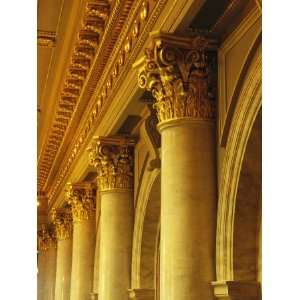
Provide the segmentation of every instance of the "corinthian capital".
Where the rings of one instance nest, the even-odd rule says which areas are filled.
[[[52,247],[56,247],[56,237],[54,227],[48,224],[43,224],[40,229],[39,229],[37,234],[38,240],[38,250],[41,251],[46,251],[50,248]]]
[[[98,172],[98,186],[102,192],[114,189],[132,189],[133,185],[133,151],[132,146],[136,143],[133,139],[122,137],[108,138],[94,137],[91,147],[88,148],[90,164],[96,168]]]
[[[177,37],[173,35],[160,33],[152,35],[152,48],[146,49],[142,67],[140,68],[138,77],[138,83],[141,88],[151,91],[156,101],[154,105],[158,116],[159,122],[180,118],[215,119],[215,97],[216,57],[215,53],[216,45],[213,40],[200,36],[195,38]]]
[[[88,183],[75,183],[77,184],[68,183],[65,190],[66,194],[66,201],[71,207],[73,222],[78,222],[89,219],[92,213],[95,209],[95,189],[93,185]]]
[[[55,227],[56,235],[57,239],[62,240],[68,239],[71,237],[72,233],[72,214],[71,207],[68,207],[60,210],[58,210],[54,208],[51,210],[50,215],[51,220]]]

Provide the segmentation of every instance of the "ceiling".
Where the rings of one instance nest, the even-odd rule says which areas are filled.
[[[49,83],[49,74],[53,65],[53,59],[56,47],[58,36],[57,37],[58,28],[60,24],[64,0],[39,0],[37,10],[37,26],[38,24],[37,33],[38,38],[37,57],[37,98],[38,120],[38,139],[40,142],[40,134],[41,124],[43,121],[43,116],[46,111],[46,106],[49,102],[49,100],[45,94],[45,88]],[[40,145],[39,143],[38,152],[39,156]]]

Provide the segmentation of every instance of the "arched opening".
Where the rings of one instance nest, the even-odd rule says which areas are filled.
[[[246,147],[239,179],[236,198],[234,223],[233,242],[233,276],[235,281],[261,281],[260,241],[261,221],[261,178],[262,174],[261,167],[261,144],[262,140],[261,117],[261,109],[255,119]]]
[[[160,207],[161,203],[160,190],[160,176],[157,176],[153,184],[150,192],[144,219],[142,238],[141,249],[140,272],[140,286],[144,288],[156,288],[156,269],[158,251],[157,251],[159,243],[160,219]]]

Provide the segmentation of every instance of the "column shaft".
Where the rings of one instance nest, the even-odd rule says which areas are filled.
[[[89,219],[80,221],[73,224],[73,241],[72,266],[71,283],[71,287],[70,300],[88,300],[92,291],[93,279],[94,248],[95,244],[95,217],[93,214]]]
[[[56,275],[55,296],[55,300],[70,300],[70,285],[71,277],[72,255],[72,240],[70,239],[58,240],[57,245],[57,266]]]
[[[55,289],[56,269],[56,260],[57,250],[55,247],[51,247],[46,251],[47,253],[46,272],[46,281],[44,297],[43,299],[48,300],[54,300],[55,293]]]
[[[161,265],[160,269],[161,287],[160,297],[164,300],[181,300],[185,299],[194,300],[199,299],[204,300],[213,299],[213,293],[210,283],[215,279],[215,270],[214,266],[215,248],[216,191],[215,150],[215,130],[213,122],[187,119],[169,121],[160,127],[162,138],[162,172],[161,219]]]
[[[39,300],[43,300],[45,299],[46,289],[46,280],[47,260],[47,251],[45,251],[39,250],[38,259],[38,274],[37,279],[38,295],[37,299]]]
[[[100,230],[100,226],[101,206],[101,197],[100,192],[97,193],[96,204],[96,230],[96,235],[95,248],[94,267],[93,289],[93,293],[96,294],[98,293],[99,274],[99,270],[100,250],[100,237],[101,239]]]
[[[132,191],[120,190],[114,190],[102,193],[101,202],[101,234],[100,257],[99,280],[99,299],[104,300],[120,300],[127,299],[128,295],[128,289],[130,288],[131,270],[132,244],[133,216],[133,198]]]

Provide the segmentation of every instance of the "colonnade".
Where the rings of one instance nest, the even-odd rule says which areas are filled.
[[[141,88],[151,91],[155,99],[155,107],[159,121],[158,128],[161,134],[161,193],[160,274],[160,300],[210,300],[214,299],[211,283],[215,280],[215,245],[217,192],[216,188],[215,103],[214,89],[216,72],[214,68],[215,50],[214,41],[202,37],[194,38],[183,38],[165,34],[152,35],[153,46],[147,51],[143,61],[138,67],[138,83]],[[127,137],[95,137],[88,150],[89,162],[97,171],[97,185],[82,183],[68,184],[66,190],[66,203],[63,213],[52,213],[57,235],[57,256],[55,297],[49,298],[49,294],[45,295],[43,284],[38,285],[41,292],[41,299],[68,299],[75,300],[98,299],[104,300],[145,299],[149,299],[149,293],[130,292],[133,229],[134,223],[133,169],[135,140]],[[96,236],[95,211],[101,219]],[[40,271],[45,273],[41,256],[39,265]],[[68,231],[68,235],[60,233],[61,227]],[[93,266],[97,260],[97,269]]]

